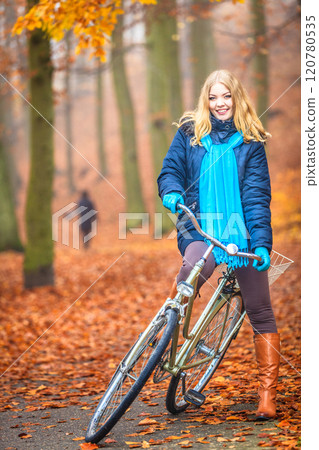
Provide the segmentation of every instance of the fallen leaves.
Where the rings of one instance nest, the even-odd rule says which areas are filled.
[[[46,387],[48,386],[42,385],[39,386],[35,389],[33,389],[27,392],[27,394],[32,396],[36,395],[39,391],[41,391],[48,388]]]
[[[214,382],[218,383],[223,382],[225,382],[225,377],[221,376],[217,376],[214,380]]]
[[[165,438],[166,441],[170,441],[183,439],[186,437],[184,436],[177,436],[171,435],[173,436],[169,436]]]
[[[239,416],[236,416],[232,415],[227,417],[226,416],[226,420],[233,420],[240,421],[244,420],[243,417]]]
[[[139,426],[156,425],[160,423],[159,422],[153,419],[147,418],[142,420],[138,423],[138,427]]]
[[[104,441],[104,443],[109,444],[113,443],[117,443],[117,441],[113,439],[109,438],[106,438]]]
[[[22,439],[27,439],[32,438],[32,435],[25,433],[20,433],[18,436]]]
[[[291,423],[287,420],[284,420],[282,421],[277,424],[276,423],[277,427],[281,428],[285,428],[290,427]]]
[[[197,438],[196,441],[202,444],[210,444],[210,443],[207,439],[207,437],[199,437],[201,438]]]
[[[141,442],[137,442],[125,441],[125,444],[129,446],[129,448],[138,448],[142,447],[142,443]]]
[[[98,445],[91,443],[84,443],[80,444],[80,446],[81,450],[94,450],[99,448]]]
[[[172,252],[161,248],[154,256],[144,256],[145,250],[128,255],[129,271],[118,267],[83,297],[83,304],[73,308],[66,321],[57,321],[55,333],[48,333],[45,345],[30,349],[16,366],[12,366],[10,378],[1,378],[1,392],[4,408],[18,419],[21,410],[39,413],[38,420],[41,424],[17,420],[15,433],[21,432],[20,439],[33,439],[35,426],[47,430],[57,431],[57,424],[64,425],[65,420],[53,420],[47,410],[65,408],[74,405],[81,414],[87,414],[87,422],[113,371],[141,330],[147,325],[154,310],[159,307],[159,300],[168,271],[173,275],[176,268]],[[209,386],[212,390],[207,395],[206,402],[199,410],[189,409],[181,416],[173,417],[158,409],[165,394],[166,384],[155,385],[150,382],[141,393],[143,412],[136,417],[123,417],[134,424],[125,438],[132,448],[172,445],[183,448],[223,444],[230,446],[255,438],[260,447],[276,442],[278,446],[293,448],[297,443],[300,432],[300,378],[291,365],[282,360],[278,390],[278,421],[261,429],[253,423],[253,411],[243,408],[239,411],[238,404],[254,404],[257,400],[257,389],[256,366],[253,349],[252,333],[249,324],[245,323]],[[17,257],[8,256],[3,266],[8,270],[7,283],[1,298],[0,318],[6,332],[6,336],[0,335],[6,349],[2,361],[4,370],[52,323],[52,317],[58,317],[91,282],[92,276],[112,261],[112,256],[87,254],[86,260],[71,258],[67,261],[59,254],[56,263],[58,286],[54,288],[40,288],[29,291],[22,290],[22,282],[12,277],[17,271]],[[282,353],[295,367],[299,368],[300,358],[298,333],[299,307],[289,289],[290,276],[295,289],[298,282],[290,271],[283,283],[280,278],[272,287],[274,307],[283,340]],[[82,450],[98,448],[95,444],[79,443],[83,438],[73,437],[83,433],[80,423],[78,434],[67,433],[68,439],[78,442]],[[205,304],[205,293],[196,301],[199,309]],[[165,438],[158,439],[159,431],[165,431]],[[132,319],[129,328],[125,320],[129,315]],[[178,433],[176,423],[181,424],[184,429]],[[111,438],[106,438],[105,445],[114,443]],[[166,263],[155,265],[159,257]],[[147,277],[141,278],[142,271],[147,271]],[[78,417],[72,417],[67,421],[77,421]],[[145,300],[150,307],[144,309]],[[151,282],[152,293],[148,290]],[[134,264],[138,257],[139,265]],[[74,270],[68,270],[71,264]],[[208,291],[210,286],[203,286]],[[223,427],[226,423],[227,433]]]
[[[193,446],[191,441],[185,440],[187,441],[181,441],[180,443],[180,447],[183,448],[192,448]]]

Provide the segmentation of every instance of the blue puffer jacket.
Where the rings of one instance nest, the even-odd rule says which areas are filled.
[[[272,246],[272,237],[270,205],[271,195],[270,181],[267,161],[264,147],[262,143],[254,141],[249,143],[243,143],[234,148],[237,165],[240,191],[245,223],[250,236],[250,249],[255,250],[258,246],[266,247],[270,253]],[[201,163],[206,151],[202,146],[191,146],[190,141],[194,135],[192,123],[188,123],[179,128],[164,160],[162,169],[157,181],[160,196],[163,200],[164,195],[173,192],[182,194],[186,205],[192,210],[195,215],[200,213],[199,196],[199,182]],[[191,221],[185,219],[185,213],[181,213],[176,224],[178,231],[178,248],[183,256],[187,246],[194,240],[205,240],[195,229]],[[237,131],[232,120],[226,121],[220,121],[211,115],[212,128],[211,137],[214,144],[227,143],[230,137]],[[185,237],[183,230],[188,232]]]

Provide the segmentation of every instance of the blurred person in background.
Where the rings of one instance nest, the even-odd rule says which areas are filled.
[[[80,230],[83,237],[84,246],[85,250],[89,248],[90,240],[92,239],[84,240],[92,230],[92,223],[97,220],[97,212],[93,203],[89,196],[88,191],[82,191],[81,196],[78,203],[79,207],[83,207],[87,208],[80,213],[84,220],[80,223]],[[85,220],[84,216],[88,216]]]

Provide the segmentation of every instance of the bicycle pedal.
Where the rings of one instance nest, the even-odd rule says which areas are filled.
[[[192,404],[198,407],[199,407],[205,402],[206,398],[206,396],[192,389],[190,389],[185,393],[184,398],[184,400],[188,403]]]

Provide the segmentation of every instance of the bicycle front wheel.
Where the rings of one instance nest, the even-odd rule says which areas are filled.
[[[190,365],[204,359],[207,356],[215,354],[213,360],[197,365],[186,370],[176,376],[172,376],[168,389],[166,399],[166,409],[173,414],[177,414],[185,410],[189,405],[184,398],[185,393],[190,389],[200,392],[204,389],[210,379],[218,367],[226,352],[231,341],[228,344],[222,351],[217,349],[222,348],[224,344],[235,327],[243,311],[243,304],[241,295],[235,295],[228,300],[217,312],[207,326],[197,344],[189,356],[186,364]],[[222,337],[221,342],[220,341],[225,315],[228,307],[228,312]]]
[[[131,348],[118,367],[111,380],[105,393],[99,403],[93,415],[88,427],[85,439],[88,442],[97,443],[111,430],[136,398],[146,382],[165,351],[168,345],[177,322],[177,312],[172,309],[168,309],[164,315],[161,315],[154,320],[152,325],[147,333],[143,333],[144,337],[140,343],[140,337],[136,344]]]

